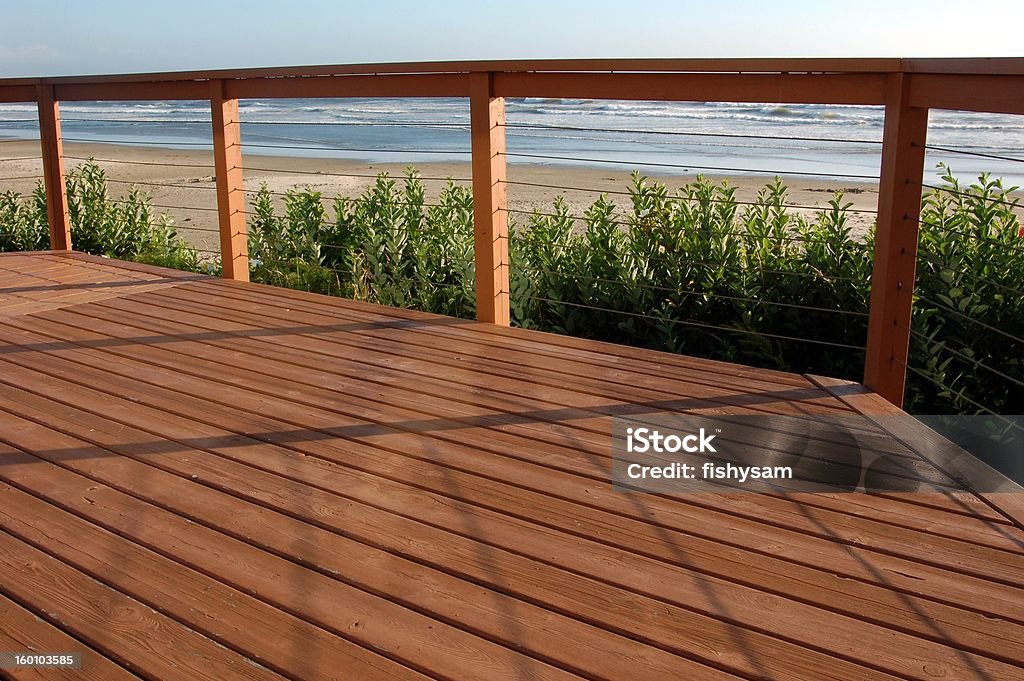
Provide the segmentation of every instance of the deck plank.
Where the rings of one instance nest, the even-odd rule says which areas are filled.
[[[1003,505],[971,493],[923,494],[620,495],[609,488],[609,416],[655,412],[847,415],[893,457],[889,474],[945,482],[944,471],[819,379],[369,305],[71,253],[44,253],[0,258],[0,529],[0,540],[22,563],[46,566],[25,582],[0,581],[0,644],[5,624],[96,645],[99,623],[53,584],[73,584],[161,619],[202,650],[216,650],[223,673],[320,677],[365,664],[359,678],[521,678],[849,679],[1018,679],[1024,652],[1024,535],[1013,498]],[[124,631],[115,630],[96,648],[110,664],[153,675],[158,662]],[[326,657],[303,661],[293,643],[307,639]],[[53,621],[47,609],[58,602],[74,619]],[[276,646],[257,651],[270,631],[283,633]],[[51,584],[33,597],[25,584]],[[26,621],[30,610],[51,619]]]
[[[421,376],[411,380],[384,364],[372,365],[372,372],[367,371],[368,366],[334,354],[328,364],[322,356],[309,356],[290,342],[286,353],[261,339],[248,337],[243,333],[225,337],[209,325],[202,325],[203,316],[192,315],[187,325],[167,322],[160,307],[124,313],[100,304],[68,311],[76,316],[62,321],[80,328],[100,331],[114,321],[119,327],[138,329],[145,337],[184,336],[170,347],[176,349],[192,339],[188,352],[217,363],[212,368],[237,368],[242,376],[261,374],[286,379],[306,395],[325,395],[328,403],[340,397],[359,403],[374,402],[431,415],[445,415],[454,428],[477,426],[487,429],[486,437],[478,438],[478,446],[523,445],[520,435],[532,439],[531,445],[550,463],[569,458],[574,468],[579,458],[570,456],[574,450],[589,456],[610,457],[607,436],[597,438],[585,431],[547,421],[541,424],[534,423],[533,414],[543,419],[545,412],[543,406],[532,407],[520,402],[495,402],[493,394],[472,390],[469,401],[441,381]],[[907,449],[896,445],[886,453],[896,456],[914,458],[919,466],[926,465]],[[948,499],[933,501],[947,510],[970,513]],[[925,512],[919,506],[915,512],[932,521],[948,515]],[[210,346],[232,350],[230,354],[213,358]],[[886,506],[896,509],[916,500],[897,497],[896,502]],[[873,499],[876,508],[891,500],[876,495]],[[991,520],[1002,520],[1001,516],[988,514],[982,505],[980,512]],[[830,503],[818,497],[808,495],[807,502]],[[963,539],[974,536],[974,530],[961,532]],[[961,526],[957,524],[948,528],[955,532]],[[121,337],[130,341],[131,335]]]
[[[943,438],[922,424],[911,419],[893,418],[902,415],[901,411],[878,396],[851,382],[821,377],[810,377],[815,382],[877,423],[895,439],[911,442],[932,443]],[[1006,485],[1009,491],[993,492],[986,491],[978,494],[980,498],[1004,515],[1007,519],[1018,527],[1024,529],[1024,494],[1018,484]],[[941,470],[948,461],[933,459],[927,448],[922,451],[922,458],[930,462]],[[949,451],[940,445],[935,451]]]
[[[544,421],[546,426],[564,426],[571,435],[580,442],[588,441],[608,449],[608,414],[642,414],[651,411],[651,405],[612,397],[600,400],[585,394],[584,399],[590,400],[584,408],[565,407],[562,402],[547,400],[530,408],[524,407],[522,399],[518,399],[516,408],[525,412],[530,420]],[[501,391],[495,392],[493,383],[486,389],[477,384],[481,380],[474,377],[459,383],[460,389],[454,391],[448,386],[449,399],[460,400],[469,397],[478,402],[491,400]],[[971,509],[994,520],[1006,520],[974,496],[955,494],[944,500],[949,508],[954,505],[965,511]],[[287,347],[289,357],[305,352],[309,348],[297,349],[293,338],[270,336],[257,332],[260,340]],[[394,358],[385,357],[373,364],[374,375],[385,371],[399,361],[403,371],[411,371],[405,357]],[[718,409],[721,405],[711,404],[709,409],[694,408],[687,410],[696,413],[742,413],[742,409]],[[414,372],[416,382],[420,384],[430,381],[438,371],[425,368]],[[325,357],[335,358],[340,349],[327,346],[318,350],[320,356],[315,359],[322,365]],[[223,331],[233,337],[231,342],[238,342],[251,332],[251,327],[237,328],[234,334],[220,326]],[[531,400],[538,400],[533,384],[525,385],[520,381],[519,393],[531,394]],[[664,403],[659,406],[696,406],[705,402],[692,400],[683,405]],[[444,371],[444,378],[451,380],[452,372]],[[200,340],[211,336],[200,332]],[[362,346],[356,346],[355,350],[364,351]],[[161,311],[165,317],[173,314]],[[506,390],[505,395],[517,395]],[[212,332],[214,338],[220,332]],[[513,419],[517,412],[512,412]]]
[[[769,672],[780,678],[862,679],[891,678],[865,668],[828,657],[756,632],[734,627],[665,603],[622,592],[603,583],[553,571],[540,571],[538,565],[501,549],[482,547],[460,537],[392,518],[368,523],[379,530],[380,541],[386,544],[389,538],[416,535],[416,541],[410,543],[425,564],[433,561],[435,565],[477,582],[511,590],[507,580],[521,579],[535,583],[531,596],[549,603],[561,602],[564,611],[596,624],[687,657],[694,655],[709,656],[717,665],[732,667],[742,674],[755,676]],[[130,498],[88,478],[52,471],[41,479],[38,469],[47,465],[41,462],[9,472],[4,478],[33,489],[34,493],[58,499],[59,503],[118,532],[149,544],[153,533],[194,540],[195,530],[156,507]],[[306,561],[327,565],[332,555],[340,556],[339,563],[350,564],[351,553],[335,553],[336,538],[307,529],[294,535],[305,537],[299,544],[278,540],[284,551]],[[145,524],[134,523],[122,510],[125,501],[148,519]],[[174,497],[174,508],[189,514],[187,502],[192,496]],[[692,674],[693,667],[682,661],[678,672]],[[734,649],[737,640],[743,642],[743,652]],[[201,516],[204,510],[192,508],[191,514]],[[272,536],[265,531],[256,533],[255,537]]]
[[[950,650],[889,630],[830,616],[826,610],[809,610],[800,604],[702,575],[694,575],[634,556],[611,551],[601,545],[539,530],[483,510],[455,508],[455,528],[465,531],[466,511],[471,510],[480,533],[501,545],[531,547],[535,558],[553,553],[570,565],[581,560],[571,558],[573,552],[582,553],[582,561],[594,575],[607,579],[616,572],[603,566],[614,565],[630,566],[624,583],[635,588],[635,581],[648,582],[643,594],[666,598],[679,605],[703,605],[705,612],[720,617],[735,618],[755,629],[770,610],[774,629],[786,638],[795,637],[811,647],[823,646],[832,653],[874,664],[877,655],[865,656],[864,649],[878,651],[885,642],[897,645],[902,655],[886,661],[902,674],[915,673],[914,660],[927,660],[931,669],[940,669],[953,676],[968,674],[974,666],[998,676],[1008,671],[1002,664],[960,650],[953,656]],[[303,516],[338,505],[329,496],[306,490],[301,494],[291,493],[273,478],[205,457],[199,451],[186,449],[184,453],[166,452],[164,447],[140,444],[140,436],[123,426],[110,427],[86,416],[75,435],[85,438],[100,438],[96,443],[124,456],[177,471],[178,475],[197,479],[241,495],[258,494],[257,500],[294,498],[283,508],[293,515]],[[38,410],[37,419],[48,413],[57,413],[68,428],[81,418],[54,404]],[[37,400],[27,395],[17,395],[18,410],[26,413]],[[101,457],[87,460],[90,465],[106,465],[107,459]],[[25,430],[10,423],[0,420],[11,433]],[[960,624],[972,621],[968,613],[960,613]],[[124,437],[123,446],[109,441],[111,437]],[[321,523],[333,521],[330,515],[315,518]],[[945,623],[931,622],[947,635]],[[815,621],[815,630],[806,630],[807,621]],[[748,609],[751,602],[759,603],[756,613]],[[416,499],[422,496],[413,491],[405,497]],[[339,530],[345,526],[334,519],[332,525]],[[399,496],[397,490],[387,492],[389,497]],[[229,515],[246,515],[240,509]],[[966,668],[959,658],[968,660]],[[925,679],[927,674],[912,677]]]
[[[125,494],[112,501],[94,484],[46,464],[31,456],[2,446],[1,453],[5,479],[16,479],[37,494],[49,489],[48,499],[53,505],[9,485],[0,485],[0,528],[131,598],[143,603],[276,672],[311,677],[327,669],[332,679],[425,679],[421,675],[217,581],[184,565],[195,554],[194,544],[176,538],[188,533],[187,523],[161,527],[158,509],[148,509]],[[58,509],[106,503],[110,514],[131,519],[137,527],[141,518],[149,535],[163,531],[164,543],[150,541],[151,551],[91,523],[89,519]],[[174,559],[166,558],[168,544],[178,552]],[[78,495],[78,504],[69,501],[72,490]],[[164,557],[155,551],[164,548]]]
[[[466,489],[474,485],[462,483],[462,470],[498,481],[513,481],[541,495],[528,499],[530,507],[552,508],[551,498],[560,497],[573,504],[595,506],[587,485],[603,489],[596,481],[586,481],[570,474],[508,460],[495,451],[496,456],[481,461],[473,449],[459,446],[464,430],[454,429],[444,444],[443,459],[435,449],[419,454],[425,465],[402,464],[399,457],[405,454],[414,455],[422,448],[409,435],[436,436],[425,428],[417,434],[399,430],[381,422],[372,428],[370,418],[379,414],[359,413],[360,419],[342,420],[340,414],[319,409],[308,403],[299,406],[273,396],[274,383],[270,382],[261,396],[232,390],[229,397],[237,404],[244,401],[252,414],[271,413],[277,415],[277,422],[258,416],[238,428],[242,432],[279,432],[313,430],[309,437],[327,439],[336,436],[371,445],[381,440],[391,453],[382,452],[376,455],[377,461],[395,461],[387,466],[407,470],[410,475],[424,479],[435,477],[429,465],[436,459],[456,467],[456,471],[444,475]],[[873,547],[880,541],[895,541],[902,547],[900,555],[924,561],[939,561],[945,567],[971,572],[979,564],[994,568],[1005,565],[1003,573],[984,573],[996,579],[1016,580],[1024,573],[1024,559],[1013,552],[996,552],[986,560],[979,560],[987,549],[945,538],[918,536],[912,541],[911,531],[868,520],[845,517],[824,509],[809,517],[805,511],[797,511],[792,501],[757,499],[755,508],[747,497],[726,498],[718,504],[734,514],[739,511],[748,517],[754,536],[764,536],[762,524],[775,505],[779,527],[784,527],[782,543],[788,546],[800,546],[789,531],[797,529],[833,540],[856,537],[858,546]],[[646,521],[657,513],[658,522],[675,529],[691,527],[697,520],[688,505],[653,499],[638,513],[627,496],[604,494],[598,507]],[[160,373],[161,365],[142,364],[128,374],[142,376],[148,372],[184,387],[192,398],[217,395],[224,387],[204,377],[217,372],[217,362],[184,380],[174,370],[189,370],[180,362],[194,363],[196,352],[185,350],[177,365]],[[550,513],[575,520],[576,524],[586,526],[588,517],[575,518],[573,505]],[[100,379],[105,371],[119,371],[116,365],[94,371],[95,378]],[[73,337],[74,330],[59,326],[57,336]],[[734,519],[729,530],[734,533],[742,530],[742,523]],[[164,401],[162,409],[175,409],[175,399]],[[495,492],[482,491],[483,498],[491,497]],[[142,349],[165,354],[164,349]],[[394,407],[389,413],[402,416]],[[827,535],[818,526],[827,525]],[[345,435],[354,430],[358,437]],[[253,383],[251,376],[242,383]],[[120,353],[130,359],[132,353]],[[629,535],[639,531],[631,527]],[[191,418],[202,418],[201,412]]]
[[[533,419],[542,420],[546,412],[543,407],[526,406],[521,402],[495,402],[493,394],[475,390],[465,391],[473,400],[466,403],[464,394],[457,409],[451,407],[460,401],[459,392],[451,392],[443,382],[423,376],[403,381],[403,374],[383,364],[374,365],[372,373],[367,374],[367,367],[335,355],[325,367],[323,355],[306,357],[304,352],[285,340],[288,352],[277,352],[262,339],[236,334],[230,337],[221,336],[209,326],[194,326],[198,316],[191,318],[187,330],[167,324],[158,311],[124,313],[98,312],[91,306],[74,310],[75,314],[98,317],[99,321],[79,319],[71,324],[92,329],[108,326],[107,321],[114,321],[123,326],[143,329],[147,337],[164,338],[159,333],[188,335],[180,341],[199,339],[203,345],[192,345],[190,351],[207,357],[207,344],[232,350],[246,350],[253,356],[248,365],[240,366],[245,357],[234,351],[224,365],[245,368],[243,374],[272,372],[311,393],[322,387],[335,392],[351,400],[367,399],[427,413],[426,406],[463,424],[489,427],[485,440],[493,446],[520,444],[503,437],[507,432],[531,438],[531,451],[536,449],[546,462],[556,464],[574,449],[585,455],[608,459],[608,437],[596,438],[587,432],[547,421],[539,425]],[[931,514],[922,509],[919,497],[891,499],[875,496],[872,512],[881,512],[880,506],[903,511],[903,522],[922,520],[941,522],[938,518],[951,518],[946,514]],[[972,507],[991,520],[1005,520],[975,499],[966,507],[961,494],[954,498],[938,497],[924,505],[937,504],[944,509],[969,514]],[[964,528],[957,522],[946,529],[970,541],[976,530]],[[808,502],[843,507],[820,495],[805,497]],[[908,513],[903,502],[917,503],[919,507],[912,513]],[[570,457],[570,470],[578,459]],[[603,480],[607,473],[601,469],[599,475]],[[436,390],[427,390],[429,385],[437,385]],[[343,383],[344,391],[336,389]]]
[[[401,308],[388,308],[352,300],[312,294],[258,284],[245,284],[219,279],[209,279],[206,283],[225,292],[260,295],[276,304],[287,300],[298,309],[310,309],[314,311],[359,311],[403,320],[441,322],[453,327],[472,328],[475,332],[496,338],[529,339],[537,349],[579,361],[585,359],[598,365],[616,364],[625,366],[628,371],[647,372],[657,376],[689,375],[693,370],[704,371],[756,381],[796,386],[802,388],[813,388],[814,384],[806,378],[797,374],[747,367],[742,365],[657,352],[626,346],[520,329],[510,329]],[[165,270],[142,264],[121,262],[119,266],[134,271],[152,272]],[[66,257],[85,262],[95,261],[96,257],[77,253],[71,256],[58,256],[48,255],[44,257]]]
[[[216,386],[201,388],[192,393],[178,394],[162,390],[133,385],[130,389],[126,386],[120,393],[130,394],[135,401],[152,406],[160,414],[176,413],[183,419],[177,430],[161,432],[174,434],[188,442],[198,441],[187,434],[198,435],[197,421],[221,424],[243,418],[248,419],[235,428],[235,433],[265,433],[265,440],[351,466],[371,474],[386,470],[392,478],[422,487],[430,480],[438,478],[438,473],[429,465],[430,461],[404,463],[400,457],[404,449],[397,452],[374,449],[355,441],[343,448],[331,448],[320,442],[312,444],[297,441],[287,433],[301,434],[307,439],[331,440],[290,424],[267,420],[258,413],[279,413],[288,406],[261,402],[252,407],[256,413],[232,412],[215,403],[203,404],[204,398],[216,391]],[[448,484],[457,483],[460,499],[487,505],[492,508],[510,493],[493,483],[498,476],[476,480],[457,471],[444,471],[436,487],[430,488],[437,493],[446,494]],[[628,521],[608,516],[596,534],[611,542],[617,533],[620,546],[637,549],[648,546],[647,551],[671,560],[672,552],[666,551],[658,534],[639,524],[622,525]],[[545,509],[552,519],[546,522],[578,532],[593,523],[593,516],[602,517],[602,513],[579,514],[573,505],[552,506],[553,501],[544,495],[527,497],[529,506]],[[652,501],[655,510],[646,509],[652,515],[659,515],[658,522],[678,531],[692,532],[690,527],[702,519],[706,525],[712,523],[717,516],[684,515],[673,526],[661,518],[679,517],[679,504]],[[75,367],[70,370],[100,382],[107,373],[125,372],[129,378],[157,370],[154,366],[140,364],[137,370],[120,358],[116,363],[101,364],[97,370]],[[914,590],[929,593],[927,585],[942,571],[924,571],[913,563],[902,562],[878,571],[886,573],[914,574],[918,584]],[[779,537],[779,544],[811,554],[821,549],[785,530]],[[715,544],[715,537],[723,537],[722,527],[712,527],[704,532],[705,541],[681,545],[679,549],[707,551],[706,546]],[[232,433],[211,428],[202,443],[208,448],[217,449],[218,437],[221,442],[231,441]],[[765,540],[763,528],[747,521],[748,542],[756,548]],[[730,533],[743,532],[743,523],[731,518],[718,516],[719,522],[726,522]],[[516,509],[524,502],[521,492],[508,501],[507,510],[522,515]],[[833,561],[823,562],[829,575],[843,564]],[[744,547],[744,541],[731,537],[728,541],[738,548]],[[603,494],[597,497],[616,501],[622,498],[618,495]],[[356,454],[361,450],[366,452],[365,461],[373,462],[368,465]],[[573,486],[572,480],[567,478],[562,487]],[[681,536],[676,541],[689,542],[688,538]],[[564,492],[558,491],[551,496],[565,496]],[[938,587],[948,595],[948,586]],[[169,373],[166,378],[174,379],[177,374]],[[871,556],[862,558],[872,565]],[[747,560],[760,560],[752,555]],[[866,574],[859,570],[854,576]],[[184,385],[193,385],[192,379]],[[591,481],[583,484],[596,485]]]
[[[460,320],[453,324],[446,318],[409,319],[355,308],[334,308],[288,299],[275,299],[258,290],[243,290],[217,285],[188,287],[176,300],[190,300],[236,311],[256,310],[270,319],[276,318],[291,324],[305,320],[329,332],[331,320],[365,324],[362,328],[354,326],[351,333],[388,340],[398,334],[412,346],[439,358],[459,354],[465,365],[493,371],[495,367],[526,368],[557,372],[575,379],[569,385],[575,389],[602,383],[611,383],[624,394],[636,393],[647,399],[662,399],[689,393],[676,390],[676,383],[715,389],[725,396],[735,397],[738,390],[786,391],[786,399],[793,402],[804,400],[825,410],[849,411],[843,403],[809,386],[797,386],[763,377],[736,376],[714,363],[691,365],[683,372],[666,372],[663,367],[652,365],[647,367],[651,373],[631,371],[612,362],[615,358],[606,354],[561,351],[560,346],[492,335],[483,327]],[[578,369],[581,365],[589,368],[584,377]],[[636,365],[645,366],[641,360]]]
[[[319,572],[298,566],[239,542],[194,529],[189,535],[196,548],[167,548],[183,530],[184,522],[173,523],[156,508],[140,511],[149,542],[175,553],[221,579],[283,607],[300,608],[302,616],[375,649],[406,658],[406,662],[442,678],[476,679],[559,678],[577,678],[510,649],[514,647],[550,658],[553,651],[563,651],[566,662],[586,667],[591,678],[621,678],[629,669],[663,678],[728,679],[727,675],[697,664],[690,665],[661,651],[617,637],[599,635],[602,631],[414,564],[335,536],[281,515],[266,512],[192,482],[191,477],[179,478],[116,458],[118,473],[102,455],[89,459],[91,474],[123,489],[132,488],[132,481],[145,479],[151,487],[144,496],[164,506],[192,501],[189,519],[221,528],[235,520],[256,518],[237,537],[275,537],[277,551],[303,557],[303,563],[320,567]],[[58,441],[79,449],[89,444],[44,431],[36,423],[18,422],[0,413],[0,423],[7,430],[33,433],[59,450]],[[445,623],[446,621],[499,638],[515,631],[517,642],[504,649]],[[37,472],[16,470],[10,474],[36,489],[41,483],[24,481]],[[416,610],[401,607],[374,595],[381,593]],[[211,553],[221,554],[219,563],[210,564]],[[435,619],[428,619],[416,611],[429,611]],[[296,548],[298,542],[309,548],[304,551]],[[289,591],[301,587],[300,597]],[[103,498],[90,488],[89,496]]]
[[[608,435],[607,421],[602,419],[613,408],[615,413],[635,414],[634,418],[642,419],[642,414],[657,405],[658,409],[699,413],[761,413],[746,406],[727,405],[720,402],[690,399],[683,403],[667,401],[651,402],[638,397],[611,392],[595,393],[601,400],[583,410],[592,412],[589,416],[574,409],[566,409],[564,400],[538,400],[532,379],[518,375],[505,375],[507,379],[518,381],[516,388],[503,392],[504,395],[518,396],[530,393],[530,405],[525,407],[523,401],[501,403],[495,407],[507,410],[511,408],[534,409],[528,413],[531,419],[545,420],[545,407],[560,418],[547,417],[547,424],[559,425],[563,422],[573,429],[573,442],[600,443],[601,451],[607,451]],[[253,331],[254,320],[265,319],[266,314],[240,321],[243,327],[229,325],[224,319],[233,315],[230,310],[188,310],[177,315],[174,310],[153,305],[154,310],[132,310],[113,317],[107,313],[107,318],[132,326],[145,317],[159,322],[168,317],[195,327],[196,320],[205,318],[209,326],[198,332],[194,339],[205,342],[214,339],[228,340],[234,345],[245,347],[247,342],[270,343],[289,348],[287,353],[278,352],[278,358],[286,357],[289,362],[310,351],[309,347],[296,347],[309,343],[311,334],[319,329],[313,342],[321,340],[324,334],[329,335],[330,327],[310,326],[287,329],[277,336],[255,332],[255,338],[248,337]],[[472,399],[471,405],[477,406],[481,400],[493,399],[501,385],[489,380],[485,387],[476,385],[481,381],[476,373],[471,374],[472,378],[457,385],[468,388],[464,396],[445,383],[453,380],[452,372],[444,371],[444,380],[438,383],[438,390],[446,390],[442,397],[447,400]],[[319,356],[311,355],[309,367],[324,367],[324,357],[330,358],[332,369],[354,358],[338,357],[339,352],[351,351],[343,347],[319,346]],[[388,363],[396,361],[388,357],[366,366],[372,367],[374,377],[389,370]],[[904,448],[894,447],[890,453],[911,458],[934,473],[935,469],[925,464]],[[417,374],[414,381],[406,382],[420,386],[431,380],[432,375],[425,371]],[[879,435],[882,431],[865,420],[860,431]],[[979,513],[992,512],[975,498],[969,501],[977,505]],[[564,382],[554,384],[563,389],[573,389],[573,384]],[[187,341],[194,338],[178,331]],[[1001,516],[994,514],[989,519],[1002,520]],[[76,312],[90,314],[88,307]],[[396,355],[401,362],[408,358],[404,355]],[[114,302],[115,309],[125,309]],[[764,413],[778,413],[768,408]],[[400,345],[411,345],[404,340]],[[298,329],[305,329],[308,333],[303,333]],[[357,350],[361,350],[361,346],[353,346]],[[588,428],[594,431],[588,436]],[[659,395],[662,399],[670,394]],[[228,336],[217,336],[221,332]],[[262,357],[267,357],[266,353],[260,353]]]
[[[125,373],[129,365],[92,348],[103,348],[118,357],[134,361],[169,362],[186,371],[201,372],[200,376],[276,396],[279,379],[285,378],[301,388],[301,397],[291,390],[288,398],[307,407],[329,406],[343,397],[348,404],[361,406],[368,414],[379,415],[383,404],[389,414],[408,416],[409,430],[429,428],[428,435],[450,438],[447,432],[457,433],[457,441],[501,455],[512,450],[518,457],[561,470],[606,481],[609,454],[608,446],[580,448],[580,439],[575,437],[540,438],[549,434],[549,430],[519,428],[520,424],[507,425],[503,420],[482,415],[502,412],[477,410],[472,419],[466,419],[464,412],[452,409],[450,401],[415,392],[418,382],[400,391],[361,390],[358,384],[346,380],[343,390],[337,390],[338,380],[327,375],[322,361],[295,367],[268,353],[250,355],[240,352],[246,341],[206,340],[201,344],[185,342],[153,348],[110,349],[111,336],[79,338],[76,356],[96,358],[92,365],[117,373]],[[901,512],[901,520],[925,531],[951,535],[962,540],[1015,550],[1023,544],[1020,531],[994,530],[980,520],[944,513],[925,507],[876,498],[870,513],[859,513],[877,520],[879,503],[886,503],[891,513]],[[187,329],[152,320],[143,328],[137,314],[135,318],[103,314],[104,318],[117,322],[125,340],[137,331],[128,329],[133,326],[146,335],[161,333],[185,334]],[[80,329],[101,329],[104,321],[67,317],[63,322],[76,325],[74,329],[55,327],[49,334],[56,341]],[[817,495],[806,495],[812,505],[831,505],[837,510],[848,510],[847,505],[833,498],[819,499]],[[271,385],[262,387],[257,377],[270,377]],[[36,341],[45,345],[45,336],[37,336]],[[39,333],[41,324],[33,324],[32,330]]]
[[[5,674],[15,681],[137,681],[139,677],[33,613],[0,594],[0,650],[7,652],[30,652],[42,654],[65,653],[77,653],[81,655],[81,667],[77,669],[67,669],[63,668],[6,670]]]
[[[188,678],[214,681],[234,679],[265,680],[282,678],[151,609],[108,587],[5,532],[0,532],[0,590],[33,611],[36,615],[66,627],[91,646],[143,676],[162,678]]]
[[[46,310],[155,290],[182,282],[178,277],[162,277],[155,273],[129,270],[112,263],[76,263],[76,267],[68,267],[68,258],[26,255],[10,257],[0,260],[0,319],[30,314]]]
[[[673,403],[702,398],[720,406],[757,405],[758,388],[764,386],[760,401],[774,408],[770,413],[849,413],[849,409],[830,395],[815,389],[797,389],[772,383],[746,384],[743,395],[733,388],[698,382],[695,378],[708,378],[711,372],[692,371],[689,377],[633,380],[609,369],[580,372],[571,373],[572,363],[513,347],[496,348],[480,342],[479,334],[466,332],[459,324],[382,325],[382,318],[363,315],[341,319],[350,326],[333,333],[332,323],[337,323],[339,317],[309,313],[291,306],[286,307],[239,299],[225,300],[213,286],[190,285],[175,296],[151,296],[155,300],[166,300],[168,305],[188,313],[225,312],[224,319],[246,324],[253,314],[260,315],[262,328],[289,330],[306,326],[310,348],[327,347],[330,342],[351,347],[361,338],[374,341],[374,349],[384,349],[444,367],[448,378],[464,377],[471,382],[485,380],[493,384],[492,389],[500,389],[505,380],[530,382],[556,402],[565,400],[569,391],[577,401],[589,395],[596,397],[606,396],[612,386],[618,399],[627,399],[652,408],[672,408]],[[610,381],[608,377],[618,377],[618,381]]]

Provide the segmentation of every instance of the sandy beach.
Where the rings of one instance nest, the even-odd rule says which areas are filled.
[[[216,223],[213,161],[210,152],[97,144],[65,143],[67,170],[83,163],[83,159],[94,158],[108,173],[110,191],[116,197],[126,192],[133,182],[151,196],[157,211],[171,214],[180,233],[201,249],[216,249]],[[354,196],[362,192],[381,171],[400,178],[405,168],[405,163],[367,164],[341,159],[248,155],[245,160],[245,187],[255,192],[264,182],[272,192],[284,192],[293,187],[309,187],[322,193],[329,202],[337,195]],[[629,188],[630,171],[544,165],[509,164],[509,181],[509,190],[509,206],[512,211],[549,211],[556,196],[563,195],[574,214],[580,214],[603,192],[621,192]],[[784,178],[790,190],[790,204],[813,207],[826,205],[833,192],[842,191],[855,210],[874,211],[877,201],[877,184],[800,178]],[[0,145],[0,191],[30,192],[41,173],[38,141],[6,141]],[[445,177],[468,182],[469,166],[464,163],[420,163],[415,165],[424,178],[439,178],[424,181],[429,202],[445,186]],[[737,176],[728,178],[739,201],[751,201],[771,177]],[[863,234],[874,219],[873,213],[851,212],[849,221],[856,234]],[[646,174],[666,184],[671,192],[695,176]],[[610,193],[609,198],[623,207],[628,206],[628,196]],[[815,208],[800,208],[794,211],[812,214]],[[513,218],[523,222],[527,216],[516,213]],[[726,178],[707,175],[719,181]]]

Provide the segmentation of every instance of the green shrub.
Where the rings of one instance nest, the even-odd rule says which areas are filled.
[[[1024,344],[1013,339],[1024,339],[1024,231],[1014,210],[1020,201],[1010,195],[1018,187],[1004,187],[1002,181],[983,175],[969,187],[963,187],[946,167],[942,167],[945,190],[927,193],[922,208],[917,282],[907,400],[907,407],[926,414],[937,405],[945,410],[929,413],[975,413],[981,407],[1003,414],[1024,414]]]
[[[863,366],[863,353],[788,339],[805,338],[840,344],[862,343],[866,333],[867,281],[870,270],[871,243],[852,239],[846,223],[846,206],[837,195],[813,224],[786,210],[786,188],[777,180],[763,189],[753,205],[739,206],[733,187],[700,178],[670,197],[664,185],[633,175],[631,213],[620,217],[604,196],[583,215],[583,231],[577,231],[563,201],[549,215],[534,214],[527,225],[513,230],[512,264],[517,325],[768,367],[849,375]]]
[[[456,316],[471,317],[475,314],[471,191],[451,182],[441,193],[436,204],[428,205],[417,172],[409,170],[400,189],[396,181],[383,174],[358,198],[339,197],[333,202],[333,221],[327,215],[319,192],[290,190],[284,197],[284,216],[276,215],[271,194],[264,185],[254,199],[249,241],[252,280],[356,298],[386,305],[418,308]]]
[[[150,198],[133,185],[122,199],[114,199],[109,196],[105,171],[91,160],[69,172],[66,181],[67,197],[73,244],[75,250],[127,260],[131,260],[191,271],[209,271],[211,266],[199,262],[197,251],[177,235],[171,218],[165,214],[153,216]],[[49,232],[44,189],[40,181],[28,201],[15,192],[0,194],[0,251],[49,249]]]
[[[40,182],[29,199],[25,201],[18,192],[8,191],[0,194],[0,252],[11,251],[39,250],[49,248],[49,232],[45,192]]]
[[[510,224],[510,280],[512,321],[517,326],[792,371],[814,373],[859,380],[863,370],[874,234],[854,238],[848,223],[849,205],[838,193],[810,219],[788,209],[787,189],[778,178],[765,186],[754,201],[741,205],[730,184],[700,177],[674,193],[634,173],[628,209],[619,209],[603,194],[579,217],[559,197],[550,210]],[[1024,412],[1024,372],[1019,338],[1024,338],[1024,240],[1012,188],[985,176],[965,188],[943,167],[944,188],[925,194],[921,217],[920,254],[910,352],[906,407],[914,413]],[[471,190],[450,182],[429,205],[420,176],[411,168],[400,181],[383,174],[359,197],[337,197],[328,211],[320,192],[293,189],[283,196],[284,211],[276,211],[272,193],[263,185],[253,203],[248,235],[253,281],[470,318],[475,314]],[[153,216],[148,198],[133,188],[118,202],[108,197],[103,170],[88,163],[67,178],[75,248],[189,270],[211,268],[176,234],[167,216]],[[48,242],[44,193],[39,186],[28,200],[11,193],[0,195],[0,251],[45,248]]]

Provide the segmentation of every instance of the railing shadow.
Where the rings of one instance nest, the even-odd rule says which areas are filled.
[[[393,320],[323,325],[305,325],[265,328],[256,328],[226,331],[208,331],[177,334],[152,334],[121,338],[110,337],[99,339],[68,341],[54,341],[18,344],[7,344],[0,346],[0,355],[86,348],[100,349],[114,347],[128,347],[142,345],[163,345],[193,341],[227,340],[240,337],[253,338],[289,336],[305,334],[313,335],[331,333],[386,329],[412,329],[429,326],[463,325],[471,322],[455,318],[432,317],[419,319]]]
[[[202,281],[209,278],[205,275],[183,276],[173,278],[164,278],[154,277],[150,279],[126,280],[103,282],[59,283],[40,285],[8,287],[0,287],[0,295],[17,295],[26,293],[67,291],[99,289],[107,289],[165,284],[170,285],[193,281]]]

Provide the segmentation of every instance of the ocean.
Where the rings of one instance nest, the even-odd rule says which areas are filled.
[[[700,103],[524,99],[507,101],[509,163],[560,164],[640,170],[649,174],[774,175],[870,181],[879,173],[882,108],[869,106]],[[240,103],[245,154],[345,158],[367,162],[418,163],[469,159],[468,102],[462,99],[248,100]],[[210,145],[209,108],[201,102],[63,103],[63,132],[68,141],[113,142],[129,145],[200,149]],[[930,121],[927,181],[936,181],[938,163],[948,164],[959,178],[968,182],[984,172],[1003,178],[1008,185],[1024,185],[1024,117],[964,112],[932,111]],[[37,134],[34,106],[9,104],[0,106],[0,137],[34,138]]]

